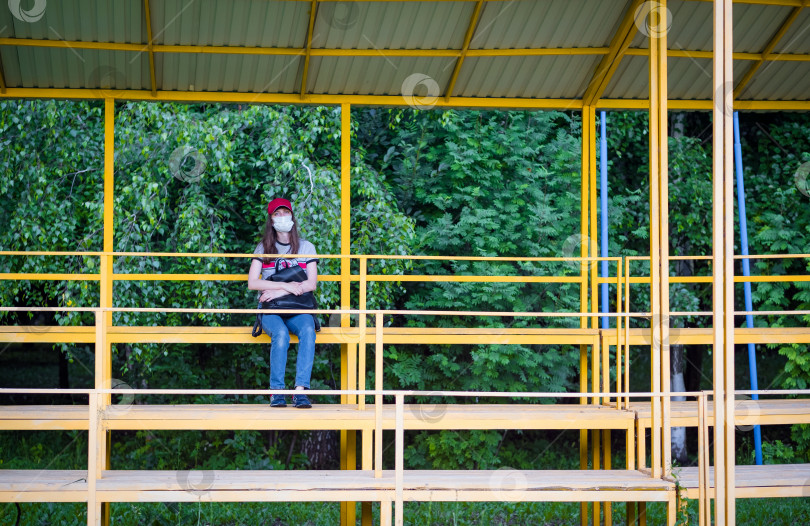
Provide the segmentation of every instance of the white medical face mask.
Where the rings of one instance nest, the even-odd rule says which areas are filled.
[[[287,215],[288,216],[281,216],[273,219],[273,226],[275,230],[279,232],[286,233],[290,232],[294,224],[291,216]]]

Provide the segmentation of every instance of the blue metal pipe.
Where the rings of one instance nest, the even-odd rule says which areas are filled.
[[[607,149],[606,126],[606,112],[601,110],[600,115],[600,191],[601,213],[601,230],[600,234],[601,242],[600,252],[602,257],[608,257],[608,206],[607,199],[608,195],[607,172]],[[607,282],[601,285],[601,312],[606,313],[609,311],[609,295]],[[601,276],[606,278],[609,274],[608,261],[601,261]],[[602,329],[610,329],[610,318],[606,316],[602,316]]]
[[[738,207],[741,244],[741,252],[743,256],[749,255],[747,232],[747,227],[744,186],[738,112],[733,113],[734,135],[734,149]],[[748,350],[750,382],[751,390],[758,390],[755,348],[754,344],[748,343]],[[755,457],[757,465],[762,465],[761,436],[760,426],[756,425],[754,429]],[[744,298],[746,311],[752,311],[751,282],[744,282]],[[742,262],[743,276],[750,276],[750,266],[749,259],[745,258]],[[753,317],[749,313],[746,317],[746,324],[748,328],[754,328]],[[751,399],[758,400],[758,395],[754,394]]]

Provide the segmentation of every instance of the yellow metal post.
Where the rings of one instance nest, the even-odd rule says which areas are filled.
[[[340,275],[341,291],[341,309],[349,309],[351,305],[350,285],[351,260],[347,257],[351,252],[350,237],[350,205],[351,201],[350,184],[350,134],[351,108],[349,104],[341,104],[341,255],[345,257],[341,259]],[[353,354],[356,353],[356,345],[343,343],[341,347],[341,389],[347,390],[355,389],[356,370],[352,372],[352,366],[356,364]],[[341,469],[356,470],[356,431],[341,431]],[[355,503],[351,502],[341,503],[341,526],[355,525]],[[341,315],[341,327],[348,327],[350,323],[350,316],[346,315]],[[341,395],[341,404],[354,403],[355,397]]]
[[[652,319],[650,324],[651,338],[651,392],[659,392],[661,388],[661,346],[660,329],[662,321],[660,289],[661,271],[660,256],[661,230],[659,209],[660,203],[660,173],[659,154],[660,114],[659,110],[660,84],[661,79],[659,69],[661,65],[657,43],[651,35],[649,51],[649,148],[650,190],[649,194],[650,206],[650,268],[651,284],[650,295]],[[651,396],[651,467],[653,477],[661,477],[661,412],[660,397]],[[650,25],[654,28],[656,9],[650,13]]]
[[[115,101],[111,98],[106,98],[104,116],[105,129],[104,144],[104,200],[103,223],[103,250],[105,255],[101,257],[100,272],[100,308],[113,308],[113,258],[111,254],[114,249],[114,140]],[[111,345],[107,340],[106,335],[107,327],[112,326],[112,312],[101,313],[102,327],[101,356],[101,367],[100,371],[101,389],[111,389],[112,369]],[[110,434],[101,430],[99,434],[99,451],[101,456],[98,465],[110,470],[109,446]],[[106,525],[110,523],[110,509],[108,503],[103,503],[101,510],[101,522]],[[111,394],[106,394],[98,396],[99,411],[111,403]]]
[[[587,240],[588,224],[588,188],[589,184],[588,171],[588,164],[589,160],[588,151],[590,140],[588,136],[591,128],[588,124],[589,112],[583,107],[582,118],[581,188],[581,224],[580,237],[581,241],[580,256],[584,257],[588,256],[588,244]],[[587,264],[583,261],[580,266],[580,312],[587,312],[588,305],[587,272]],[[580,345],[580,392],[588,392],[588,376],[587,345]],[[580,469],[588,469],[588,430],[580,430]],[[588,504],[583,502],[581,506],[581,526],[588,526]],[[587,317],[580,317],[580,328],[587,328],[588,324]],[[580,400],[580,404],[588,404],[589,400],[583,396]]]
[[[668,180],[667,48],[667,13],[666,0],[661,0],[649,11],[650,43],[650,150],[651,254],[651,296],[653,317],[651,327],[653,391],[666,393],[670,391],[669,323]],[[652,468],[654,476],[669,475],[671,470],[671,431],[669,425],[670,399],[666,397],[652,399]]]
[[[732,108],[733,92],[732,55],[732,0],[714,0],[713,111],[713,356],[714,413],[715,417],[715,524],[735,524],[735,508],[734,475],[735,471],[734,444],[734,347],[733,258],[734,240],[733,217],[733,187],[734,169],[732,155],[733,139]]]

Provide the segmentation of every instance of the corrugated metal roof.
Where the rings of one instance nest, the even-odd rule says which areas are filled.
[[[554,48],[567,47],[600,47],[608,45],[620,22],[627,3],[627,0],[606,0],[599,2],[590,2],[586,0],[550,0],[539,2],[491,2],[484,5],[475,34],[471,40],[470,49]]]
[[[306,92],[318,94],[401,95],[407,80],[423,91],[428,87],[444,96],[459,57],[383,57],[385,50],[460,50],[475,9],[475,1],[416,1],[318,2],[311,47],[317,52],[310,58]],[[154,44],[170,46],[214,46],[293,49],[300,54],[272,55],[178,52],[155,52],[156,89],[167,91],[214,91],[298,94],[304,72],[310,2],[281,0],[150,0]],[[0,37],[8,38],[132,44],[143,46],[137,50],[104,50],[0,45],[4,80],[9,87],[151,89],[143,0],[50,0],[42,13],[15,12],[0,5]],[[512,0],[484,2],[469,46],[471,50],[589,48],[609,46],[631,1],[627,0]],[[571,55],[466,57],[451,95],[468,97],[581,98],[604,54]],[[768,62],[763,65],[741,95],[742,100],[806,100],[810,92],[809,61]],[[668,0],[668,44],[671,49],[711,51],[712,47],[712,3],[698,1]],[[734,4],[734,51],[760,54],[794,9],[788,6]],[[704,99],[711,96],[711,59],[669,58],[669,92],[672,99]],[[647,57],[625,55],[602,97],[606,98],[647,98]],[[810,9],[805,8],[775,48],[775,53],[810,54]],[[642,18],[631,47],[648,47]],[[734,65],[737,80],[755,63],[737,60]],[[349,56],[316,56],[319,49],[344,50]],[[351,56],[352,50],[381,50],[380,56]]]
[[[543,93],[545,98],[580,98],[602,56],[550,56],[528,57],[473,57],[465,59],[453,96],[511,97],[532,98],[538,93]]]
[[[810,54],[810,9],[805,8],[800,13],[797,18],[773,50],[778,53],[787,53]]]
[[[319,5],[313,32],[312,46],[316,48],[360,49],[461,49],[475,5],[470,2],[362,2],[358,3],[342,2],[327,2]]]

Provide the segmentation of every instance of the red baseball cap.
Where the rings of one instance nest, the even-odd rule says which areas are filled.
[[[268,205],[268,215],[272,215],[279,207],[285,207],[292,211],[292,207],[290,201],[286,199],[280,198],[276,198],[271,201]]]

